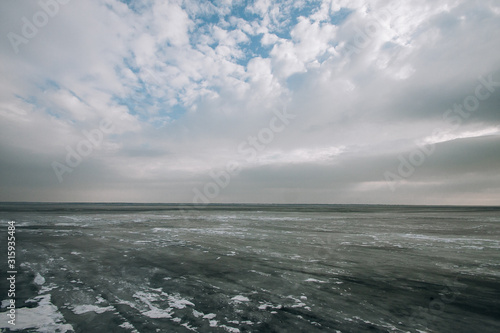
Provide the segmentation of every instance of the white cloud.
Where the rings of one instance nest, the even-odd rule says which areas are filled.
[[[156,1],[153,6],[152,10],[153,14],[153,22],[155,35],[159,44],[169,43],[175,46],[182,46],[189,43],[189,35],[188,30],[192,24],[187,14],[180,6],[181,5],[175,3],[162,1]]]
[[[500,129],[497,127],[491,127],[483,129],[470,131],[463,131],[459,133],[445,132],[440,132],[424,138],[421,141],[422,143],[427,144],[433,144],[451,141],[459,139],[469,138],[473,138],[500,134]]]
[[[280,79],[285,79],[293,74],[306,71],[303,61],[300,60],[296,52],[295,46],[293,42],[284,39],[280,39],[273,47],[271,54],[273,61],[273,70]]]
[[[250,60],[247,66],[247,73],[248,73],[250,82],[252,82],[252,94],[257,97],[261,99],[267,99],[270,95],[273,97],[278,97],[280,94],[282,89],[278,81],[275,77],[272,72],[272,67],[271,60],[257,57]]]
[[[300,17],[298,23],[291,32],[291,36],[295,43],[296,52],[299,59],[305,63],[315,60],[330,48],[330,44],[335,38],[336,29],[334,25],[325,23],[321,24],[317,22],[311,22],[308,18]]]
[[[268,13],[270,6],[271,8],[272,1],[270,0],[256,0],[253,5],[248,7],[248,10],[254,13],[256,13],[262,16],[263,16],[267,13]]]

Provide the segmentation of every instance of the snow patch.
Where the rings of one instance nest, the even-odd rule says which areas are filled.
[[[241,295],[238,295],[234,297],[230,300],[232,300],[236,302],[246,302],[250,301],[249,298],[246,297]]]
[[[168,297],[168,302],[170,307],[179,309],[183,309],[187,307],[185,306],[193,306],[195,305],[191,302],[187,300],[180,297],[180,295],[170,295],[166,293],[163,293],[161,294]]]
[[[131,323],[127,322],[125,322],[120,325],[118,326],[123,328],[126,329],[134,329],[134,327]]]
[[[114,310],[114,307],[112,306],[105,307],[101,307],[93,305],[78,305],[80,306],[76,306],[73,308],[73,312],[78,315],[92,311],[98,314],[104,313],[105,312]]]
[[[17,309],[16,322],[15,327],[9,327],[11,331],[20,330],[36,330],[36,332],[45,333],[49,333],[58,332],[63,333],[73,331],[72,325],[66,324],[64,318],[55,305],[51,303],[51,295],[49,294],[38,296],[32,299],[27,300],[26,302],[38,302],[38,306],[33,308],[27,308],[23,307]]]
[[[183,324],[180,325],[183,326],[189,330],[196,332],[198,331],[187,323],[183,323]]]
[[[58,287],[57,286],[57,285],[52,283],[51,284],[42,286],[43,287],[39,290],[38,294],[45,294],[50,291]]]
[[[276,306],[269,303],[264,303],[260,305],[259,304],[258,309],[262,310],[266,310],[267,308],[276,309],[281,309],[282,307],[282,305],[278,305]]]
[[[326,281],[318,280],[313,278],[309,278],[304,281],[306,282],[311,282],[322,283],[326,283]]]
[[[140,333],[132,324],[128,322],[125,322],[118,326],[122,328],[131,330],[132,333]]]
[[[35,275],[34,283],[38,285],[42,285],[46,282],[45,281],[44,277],[39,274],[41,273],[37,273],[36,277]]]
[[[216,314],[210,313],[211,314],[207,314],[202,317],[205,319],[210,319],[208,320],[215,318],[216,316]]]
[[[198,318],[204,315],[203,314],[202,312],[199,312],[193,309],[193,315],[197,318]]]

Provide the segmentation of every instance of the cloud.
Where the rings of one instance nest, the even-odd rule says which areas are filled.
[[[192,202],[194,190],[214,181],[209,172],[222,173],[229,161],[237,160],[241,170],[212,202],[425,203],[498,204],[500,185],[495,172],[498,140],[500,93],[500,37],[495,33],[500,27],[500,7],[493,1],[424,1],[416,3],[389,1],[226,1],[159,1],[130,2],[114,0],[76,1],[42,0],[38,2],[1,2],[0,7],[0,98],[0,172],[1,200],[70,201],[123,201]],[[87,138],[85,133],[98,129],[103,118],[114,126],[98,146],[58,182],[52,162],[65,163],[69,147],[76,150]],[[386,171],[396,173],[401,156],[408,157],[421,143],[434,144],[436,151],[392,192],[383,176]],[[237,148],[250,140],[264,140],[276,111],[285,109],[296,116],[249,160]],[[13,33],[24,39],[18,44],[12,42]]]

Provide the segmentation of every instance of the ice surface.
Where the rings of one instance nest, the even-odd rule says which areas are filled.
[[[9,216],[0,210],[0,218],[18,219],[23,226],[23,246],[19,254],[20,268],[17,283],[20,299],[17,305],[20,331],[65,331],[92,332],[98,330],[140,332],[227,332],[292,331],[313,333],[328,332],[471,332],[500,333],[500,324],[496,317],[500,304],[495,296],[500,289],[498,251],[500,247],[500,210],[477,208],[338,206],[260,206],[254,209],[247,206],[210,207],[183,213],[170,207],[120,210],[108,210],[104,204],[95,212],[79,205],[77,210],[48,210],[42,214],[36,211]],[[444,310],[431,317],[418,311],[429,310],[438,301]],[[1,317],[5,315],[7,301],[2,301]],[[1,237],[6,236],[5,230],[0,228]]]

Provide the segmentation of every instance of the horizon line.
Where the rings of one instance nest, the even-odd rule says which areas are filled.
[[[0,204],[120,204],[143,205],[183,205],[195,207],[201,207],[221,205],[259,205],[266,206],[264,205],[272,206],[299,205],[308,206],[318,205],[325,206],[398,206],[421,207],[487,207],[500,208],[500,205],[483,205],[479,204],[471,205],[449,204],[409,204],[405,203],[401,204],[379,203],[269,203],[249,202],[211,203],[201,204],[197,203],[179,202],[180,203],[172,202],[139,202],[117,201],[100,201],[96,202],[88,201],[59,201],[61,202],[53,201],[0,201]]]

